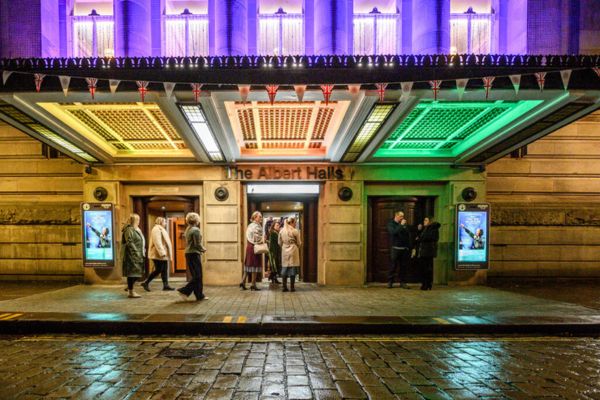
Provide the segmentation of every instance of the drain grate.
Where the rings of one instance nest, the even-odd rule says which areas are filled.
[[[163,357],[178,359],[206,358],[208,354],[208,351],[200,349],[176,349],[166,348],[161,351],[159,355]]]

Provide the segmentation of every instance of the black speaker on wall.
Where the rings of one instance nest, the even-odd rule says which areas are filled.
[[[98,201],[104,201],[107,199],[108,195],[108,190],[103,187],[97,187],[96,189],[95,187],[93,194],[94,198]]]
[[[227,188],[223,187],[220,187],[216,189],[214,193],[215,197],[218,201],[223,201],[227,200],[229,196],[229,192]]]
[[[339,190],[338,195],[339,199],[343,201],[347,201],[351,200],[353,196],[353,192],[351,188],[344,186]]]
[[[469,202],[474,201],[477,197],[477,193],[474,187],[467,187],[462,190],[462,191],[461,195],[464,201]]]

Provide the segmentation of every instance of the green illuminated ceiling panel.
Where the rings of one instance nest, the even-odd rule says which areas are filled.
[[[421,101],[390,135],[375,153],[374,158],[431,157],[454,157],[499,131],[540,104],[542,100],[529,100],[525,101],[461,102]]]

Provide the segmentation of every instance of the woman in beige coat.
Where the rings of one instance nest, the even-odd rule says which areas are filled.
[[[146,291],[150,291],[149,283],[160,274],[162,279],[164,291],[170,291],[175,289],[170,287],[168,281],[168,261],[173,259],[173,254],[172,245],[166,227],[167,223],[164,217],[159,217],[155,219],[155,224],[151,232],[149,243],[149,258],[154,262],[154,270],[141,285]]]
[[[302,244],[299,231],[296,228],[296,220],[294,217],[290,217],[285,220],[284,227],[280,230],[278,243],[281,247],[282,261],[282,266],[281,275],[283,279],[283,292],[288,292],[287,283],[287,278],[290,277],[290,288],[291,292],[295,292],[295,279],[300,266],[300,259],[299,246]]]

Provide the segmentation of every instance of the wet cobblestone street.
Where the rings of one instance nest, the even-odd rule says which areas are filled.
[[[534,337],[508,337],[486,338],[464,337],[377,337],[245,338],[119,337],[46,336],[42,337],[0,337],[0,399],[68,398],[73,399],[329,399],[470,399],[474,398],[519,399],[559,398],[574,399],[600,399],[600,340],[588,338]]]

